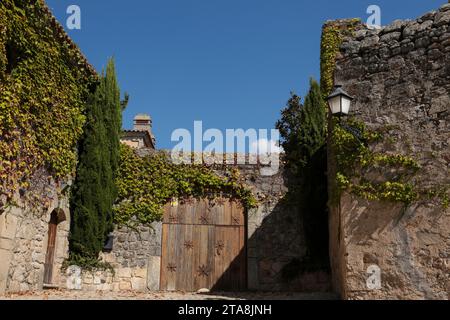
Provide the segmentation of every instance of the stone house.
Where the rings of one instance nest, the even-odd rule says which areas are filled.
[[[137,114],[134,119],[134,125],[133,130],[124,130],[121,137],[121,142],[133,148],[137,149],[141,149],[145,148],[150,149],[155,149],[156,144],[156,140],[152,132],[152,121],[150,116],[145,114]]]
[[[45,168],[41,168],[33,175],[30,186],[27,191],[18,190],[10,206],[3,206],[3,199],[0,195],[0,238],[0,293],[39,290],[43,288],[57,286],[60,282],[60,272],[63,261],[68,257],[68,237],[70,226],[69,199],[66,191],[71,182],[70,177],[63,181],[56,182]],[[65,32],[63,28],[56,20],[46,5],[42,2],[41,7],[42,21],[47,21],[49,29],[53,30],[54,38],[66,47],[77,51],[77,55],[62,58],[69,60],[73,73],[82,71],[88,76],[97,76],[95,71]],[[48,200],[47,205],[43,206],[28,202],[22,193],[32,193]]]

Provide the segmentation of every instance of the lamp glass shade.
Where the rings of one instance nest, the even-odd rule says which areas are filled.
[[[332,114],[340,114],[341,110],[341,96],[337,96],[333,97],[328,100],[328,105],[329,103],[330,110]]]
[[[338,95],[329,99],[328,102],[331,113],[337,115],[348,115],[348,114],[350,110],[351,103],[351,99],[344,95]]]
[[[348,115],[350,110],[351,101],[352,100],[345,96],[341,96],[341,114],[346,115]]]

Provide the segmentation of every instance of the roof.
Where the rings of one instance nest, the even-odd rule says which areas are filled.
[[[333,91],[327,98],[328,99],[335,98],[333,97],[340,96],[345,96],[353,101],[354,97],[350,96],[348,93],[343,90],[341,85],[335,85]]]
[[[149,131],[129,130],[123,130],[122,133],[122,138],[130,138],[134,137],[139,138],[143,138],[146,146],[148,148],[156,149],[155,144],[155,138],[151,135]]]

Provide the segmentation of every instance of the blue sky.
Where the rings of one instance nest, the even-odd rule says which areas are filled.
[[[278,118],[280,110],[285,104],[291,90],[303,96],[307,90],[310,76],[319,79],[319,56],[321,27],[324,21],[337,18],[360,17],[366,22],[366,8],[372,4],[380,5],[382,12],[382,24],[385,25],[396,19],[415,18],[444,4],[448,0],[385,0],[381,1],[349,0],[319,0],[311,1],[289,0],[60,0],[47,0],[48,5],[63,26],[67,18],[66,10],[69,5],[76,4],[81,8],[82,30],[67,30],[69,34],[80,47],[93,66],[101,72],[109,56],[114,56],[122,91],[127,91],[131,97],[130,104],[124,114],[124,128],[131,128],[134,114],[143,112],[151,115],[158,148],[172,148],[176,143],[170,141],[172,130],[179,128],[193,129],[194,120],[202,120],[204,128],[240,128],[271,129]]]

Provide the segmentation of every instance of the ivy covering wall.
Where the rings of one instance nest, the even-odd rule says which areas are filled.
[[[245,209],[256,207],[257,202],[251,191],[244,184],[237,169],[230,169],[226,176],[220,176],[207,166],[201,165],[172,164],[167,154],[160,152],[143,157],[139,156],[133,149],[125,145],[121,145],[120,164],[116,182],[118,189],[118,197],[114,210],[114,219],[117,224],[132,226],[140,224],[149,224],[162,218],[163,206],[171,200],[193,197],[200,198],[224,196],[239,200]]]
[[[67,37],[49,12],[42,0],[1,0],[0,5],[0,192],[3,203],[13,198],[19,189],[26,190],[30,185],[31,179],[38,169],[46,169],[50,177],[58,180],[74,173],[76,158],[76,144],[82,133],[86,119],[84,115],[86,100],[91,87],[97,82],[96,74],[86,62],[78,49]],[[45,198],[37,195],[34,200],[42,202]]]
[[[336,64],[336,59],[344,36],[352,33],[356,25],[360,23],[360,19],[351,19],[344,22],[346,23],[329,23],[325,24],[322,31],[321,44],[320,70],[321,74],[320,85],[321,91],[324,99],[331,93],[334,86],[334,76]]]
[[[370,201],[387,201],[403,203],[406,207],[412,203],[423,200],[439,199],[443,207],[449,207],[448,186],[438,186],[432,189],[424,189],[417,185],[415,177],[421,168],[420,164],[411,156],[401,154],[380,152],[376,153],[372,151],[377,143],[382,143],[389,139],[383,127],[376,131],[368,129],[364,123],[353,118],[348,118],[341,121],[332,120],[329,132],[333,157],[332,162],[335,167],[335,176],[328,180],[334,193],[330,195],[331,205],[339,200],[341,192],[345,191]],[[324,98],[330,94],[334,85],[336,61],[344,37],[351,36],[360,23],[360,19],[350,19],[325,24],[322,32],[321,53],[321,86]],[[348,127],[361,134],[359,138],[349,132]],[[386,172],[395,172],[383,179],[379,177],[386,176]],[[377,179],[373,178],[375,172]]]

